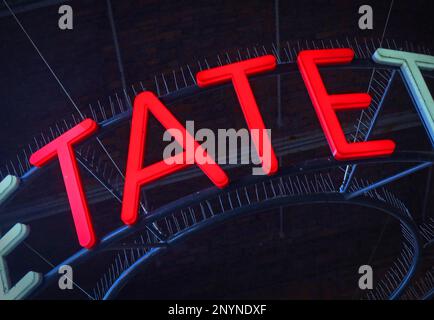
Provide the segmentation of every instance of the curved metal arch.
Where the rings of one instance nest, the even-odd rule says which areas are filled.
[[[178,89],[165,95],[159,97],[163,103],[168,104],[174,103],[179,100],[190,97],[194,95],[215,91],[231,85],[229,82],[212,87],[204,88],[199,88],[196,84],[183,88]],[[99,122],[100,129],[97,134],[93,136],[88,140],[79,145],[82,147],[87,145],[94,141],[97,138],[102,138],[109,133],[127,121],[129,121],[132,115],[132,110],[130,109],[116,115],[109,119]],[[325,70],[344,69],[371,69],[375,67],[378,70],[395,70],[399,71],[399,68],[392,66],[382,66],[374,63],[369,59],[363,58],[359,58],[350,65],[325,66],[321,68]],[[262,78],[293,73],[299,73],[297,66],[294,62],[280,62],[274,71],[258,75],[252,77],[252,79]],[[20,178],[22,182],[17,191],[18,192],[31,182],[33,178],[37,177],[41,170],[45,170],[53,164],[50,164],[41,168],[32,167],[22,174]],[[84,157],[80,157],[83,162],[88,163],[88,159]],[[2,206],[10,201],[5,201],[0,207]],[[432,73],[424,71],[424,74],[430,74]],[[58,132],[59,136],[63,132]]]
[[[422,300],[430,300],[434,299],[434,288],[433,288],[420,299]]]
[[[417,279],[413,279],[409,285],[407,286],[405,291],[400,298],[403,300],[429,300],[434,299],[434,267],[431,267],[431,269],[426,271],[424,274],[420,275]]]
[[[180,209],[203,201],[209,198],[218,196],[220,194],[226,194],[239,188],[270,179],[277,179],[284,176],[293,176],[321,170],[339,167],[345,165],[360,163],[364,163],[413,162],[434,162],[434,153],[424,152],[401,152],[389,158],[378,158],[348,161],[337,161],[331,158],[318,159],[304,162],[300,164],[289,167],[283,168],[275,175],[271,177],[255,176],[246,177],[237,182],[235,182],[223,190],[213,187],[208,188],[203,190],[176,200],[157,209],[147,216],[143,218],[134,226],[123,226],[118,228],[102,238],[99,244],[91,250],[82,249],[59,264],[47,273],[44,277],[44,284],[38,289],[38,293],[55,280],[58,275],[58,267],[65,264],[74,265],[85,262],[99,252],[115,244],[125,238],[143,229],[147,226],[169,215],[173,212]],[[347,200],[344,193],[338,193],[340,197],[344,197],[346,201],[358,202],[358,198]],[[163,250],[161,248],[151,249],[157,251]]]
[[[420,247],[417,227],[409,217],[401,213],[395,211],[381,203],[377,203],[368,199],[346,200],[341,193],[310,196],[304,198],[296,197],[286,197],[270,199],[259,204],[237,208],[230,212],[203,221],[187,230],[183,231],[167,241],[169,245],[175,244],[185,240],[190,236],[207,228],[217,223],[220,223],[242,215],[253,214],[258,212],[263,209],[275,208],[284,205],[298,205],[306,203],[329,203],[352,204],[363,206],[376,209],[389,215],[396,219],[405,225],[415,239],[414,254],[409,270],[397,288],[391,294],[389,298],[392,300],[397,299],[402,293],[416,271],[420,255]],[[154,248],[140,258],[124,271],[112,285],[103,297],[104,300],[113,299],[127,283],[130,280],[153,258],[165,251],[163,248]]]
[[[103,249],[113,244],[117,241],[143,228],[145,224],[152,223],[168,214],[172,211],[176,210],[181,207],[190,205],[223,192],[229,192],[243,185],[250,184],[263,180],[263,177],[254,177],[252,176],[233,183],[225,189],[223,191],[215,187],[211,187],[187,196],[160,207],[146,217],[141,219],[136,226],[123,226],[110,233],[106,236],[102,238],[97,248],[91,250],[83,249],[78,252],[77,258],[97,252],[99,248]],[[332,168],[343,165],[359,163],[377,163],[375,164],[394,162],[421,162],[434,161],[434,154],[425,152],[411,153],[396,153],[393,157],[387,158],[376,158],[361,160],[339,162],[330,158],[319,159],[311,161],[307,161],[291,167],[282,168],[274,177],[278,177],[286,175],[294,175],[298,173],[305,173],[325,169]],[[61,264],[69,264],[73,263],[75,255],[68,259]]]
[[[418,276],[418,278],[411,281],[411,283],[406,289],[401,298],[405,300],[429,300],[434,299],[434,267],[430,266],[432,267],[423,274]],[[430,251],[434,244],[434,219],[430,217],[430,220],[423,223],[419,226],[419,230],[422,248],[421,258]]]
[[[256,46],[249,48],[238,50],[232,57],[226,51],[223,60],[217,54],[217,62],[216,66],[241,60],[266,54],[270,54],[275,56],[277,63],[277,68],[272,72],[255,76],[254,78],[271,76],[294,72],[298,72],[295,59],[299,51],[313,49],[324,49],[348,47],[353,49],[355,53],[354,61],[349,65],[325,66],[324,69],[371,69],[398,70],[399,68],[392,66],[385,66],[376,64],[371,61],[371,57],[373,53],[377,48],[381,47],[398,50],[404,48],[408,51],[420,52],[425,54],[431,51],[424,46],[413,46],[409,47],[409,42],[400,41],[393,39],[363,38],[358,40],[357,38],[351,39],[346,38],[345,40],[339,39],[300,40],[294,41],[283,41],[281,47],[281,54],[278,54],[274,43],[269,46]],[[173,77],[172,82],[172,86],[174,90],[170,90],[170,83],[161,73],[161,81],[165,84],[161,86],[166,88],[166,94],[160,93],[160,86],[155,75],[155,88],[160,99],[166,104],[173,103],[179,99],[206,92],[218,89],[231,84],[222,84],[214,87],[202,89],[198,87],[194,78],[191,68],[187,64],[185,75],[182,66],[180,69],[184,82],[178,85],[175,69],[170,76]],[[90,107],[91,114],[101,127],[100,132],[91,139],[81,145],[86,145],[96,138],[100,138],[119,125],[128,120],[131,116],[131,108],[124,111],[121,103],[116,95],[121,113],[115,114],[111,99],[110,107],[113,116],[98,122],[97,116]],[[31,167],[25,152],[26,159],[23,159],[23,163],[27,164],[28,170],[24,170],[20,177],[23,183],[18,190],[22,188],[41,170],[35,167]],[[200,61],[197,61],[199,71],[211,68],[206,58],[203,67]],[[17,155],[19,167],[24,168],[21,163],[19,155]],[[424,75],[431,76],[432,72],[423,71]],[[130,96],[124,91],[125,98],[130,101]],[[136,94],[135,86],[131,86],[134,94]],[[140,83],[143,90],[145,90],[142,83]],[[106,111],[100,111],[105,115]],[[58,135],[63,134],[59,130]],[[188,76],[187,68],[191,78]],[[245,50],[245,54],[240,53]],[[181,77],[180,73],[177,77]]]
[[[158,97],[163,103],[168,105],[176,102],[179,100],[191,97],[195,95],[212,92],[232,85],[229,83],[223,83],[212,87],[202,88],[198,87],[196,84],[183,88]],[[80,147],[86,146],[97,138],[102,138],[118,127],[131,119],[132,113],[132,108],[116,115],[109,119],[98,122],[99,128],[98,133],[91,137],[80,145]],[[351,65],[345,65],[327,66],[321,67],[325,70],[330,69],[371,69],[375,67],[377,69],[392,70],[397,70],[397,68],[393,66],[380,66],[376,65],[371,61],[367,59],[360,59]],[[292,62],[290,63],[283,63],[278,65],[275,70],[264,74],[254,75],[251,79],[263,78],[293,73],[299,73],[296,63]],[[20,178],[23,184],[30,183],[32,179],[36,177],[40,172],[51,166],[50,164],[40,168],[32,167],[23,173]],[[17,191],[23,188],[22,183]],[[63,132],[56,132],[59,135]]]
[[[191,86],[187,86],[173,92],[168,92],[167,94],[160,97],[163,101],[168,104],[189,96],[206,92],[206,90],[199,89],[196,85]],[[131,110],[127,110],[121,114],[119,114],[110,119],[100,122],[101,127],[102,129],[98,137],[102,137],[131,117]],[[279,66],[275,71],[261,76],[273,76],[277,74],[283,74],[297,71],[293,62],[289,62],[282,63],[279,59]],[[337,68],[352,68],[371,69],[374,65],[370,60],[361,59],[354,62],[352,66],[342,66]],[[116,242],[118,234],[122,236],[119,239],[131,233],[125,232],[125,228],[119,228],[113,233],[111,233],[102,240],[109,240],[108,246],[109,245]],[[40,170],[35,168],[31,168],[21,176],[25,186]],[[218,87],[211,88],[208,90],[216,90],[220,88],[220,86]],[[383,68],[389,70],[394,69],[393,67]],[[78,255],[77,258],[81,259],[82,255]],[[382,67],[377,66],[376,64],[377,69]],[[401,162],[410,162],[404,160]],[[428,161],[432,163],[432,159]],[[369,53],[370,48],[367,48]],[[366,55],[362,54],[363,58]],[[334,69],[337,67],[330,67]],[[415,161],[419,163],[419,160]],[[342,162],[341,165],[345,165]],[[75,255],[71,257],[77,256]]]

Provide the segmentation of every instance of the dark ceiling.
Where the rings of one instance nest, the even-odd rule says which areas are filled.
[[[375,210],[331,204],[326,206],[312,205],[265,210],[261,214],[238,218],[196,235],[156,260],[121,292],[120,298],[325,298],[358,298],[361,293],[357,290],[358,266],[370,262],[381,275],[389,267],[400,248],[401,238],[399,226]],[[154,91],[164,90],[163,75],[188,65],[197,70],[198,61],[216,61],[229,52],[232,56],[251,48],[271,47],[276,41],[276,10],[274,1],[201,1],[199,6],[198,1],[102,0],[74,0],[66,2],[74,9],[74,29],[63,31],[57,27],[59,1],[9,1],[20,21],[76,105],[89,114],[89,105],[108,104],[109,99],[120,99],[126,108],[128,103],[121,92],[144,87]],[[73,122],[74,107],[12,16],[0,5],[0,95],[2,103],[0,163],[8,166],[18,153],[43,132],[47,135],[58,121]],[[434,49],[431,1],[395,1],[386,27],[390,1],[374,2],[374,30],[363,31],[358,28],[358,8],[364,1],[279,1],[278,33],[283,45],[288,41],[295,46],[306,41],[368,41],[382,39],[401,43],[416,51]],[[310,159],[331,156],[300,75],[295,72],[276,77],[262,77],[251,82],[266,124],[273,129],[273,139],[280,140],[287,151],[280,158],[282,167]],[[32,228],[28,243],[50,261],[57,262],[78,249],[59,167],[55,165],[42,175],[26,193],[20,195],[0,213],[27,217]],[[395,139],[401,150],[418,150],[429,151],[431,147],[402,81],[399,77],[392,86],[374,137]],[[215,129],[222,127],[242,128],[245,124],[232,88],[224,88],[184,98],[168,106],[180,120],[194,119],[199,126]],[[417,221],[434,216],[432,180],[426,178],[430,171],[426,169],[391,185],[391,190],[414,214]],[[97,231],[101,235],[121,225],[119,218],[120,206],[87,174],[83,172]],[[194,176],[194,169],[184,179],[150,187],[145,194],[147,208],[152,210],[180,197],[210,186],[206,178]],[[367,90],[371,70],[349,70],[324,71],[325,82],[331,92],[362,92]],[[51,266],[24,246],[9,257],[14,282],[30,268],[43,272]],[[130,123],[126,123],[102,140],[123,171],[126,159]],[[107,253],[77,271],[77,282],[88,291],[93,288],[99,275],[104,273],[111,256]],[[146,156],[150,164],[160,158],[162,129],[151,121],[151,135]],[[402,167],[394,166],[378,168],[368,166],[360,170],[360,176],[375,180]],[[61,292],[53,285],[38,298],[86,298],[81,291]],[[250,173],[250,168],[237,168],[230,171],[231,180],[235,180]],[[344,127],[351,128],[358,112],[341,117]],[[432,256],[421,267],[421,274],[432,267]],[[279,125],[279,100],[282,107],[282,125]],[[31,217],[43,213],[48,217],[36,220]],[[318,136],[317,142],[308,145],[305,141]],[[280,99],[277,94],[277,81],[282,87]],[[426,81],[433,89],[433,78]]]

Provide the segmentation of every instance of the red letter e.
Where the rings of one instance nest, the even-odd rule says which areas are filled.
[[[341,49],[307,50],[299,52],[297,62],[304,81],[317,114],[319,120],[325,134],[334,157],[338,160],[346,160],[389,155],[394,151],[395,143],[390,140],[382,140],[362,142],[348,143],[338,119],[336,115],[336,111],[364,108],[368,107],[371,101],[371,97],[365,93],[329,95],[327,92],[318,70],[317,65],[343,64],[351,62],[354,56],[354,51],[351,49],[344,48]]]

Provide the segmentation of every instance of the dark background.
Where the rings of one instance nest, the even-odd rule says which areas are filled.
[[[277,13],[280,23],[276,25],[276,3],[272,1],[89,1],[51,1],[9,1],[24,27],[75,102],[82,110],[127,88],[144,86],[156,92],[154,77],[203,60],[215,61],[217,56],[275,43],[277,31],[283,44],[287,41],[365,39],[394,39],[433,49],[433,27],[431,1],[394,1],[386,29],[385,25],[390,1],[279,1]],[[148,266],[121,294],[120,298],[277,298],[355,298],[359,296],[357,268],[363,264],[372,264],[381,274],[399,250],[399,226],[388,222],[383,215],[356,207],[307,205],[266,211],[260,215],[237,219],[196,236]],[[6,164],[37,135],[62,119],[71,119],[74,108],[16,22],[0,2],[0,84],[1,110],[0,161]],[[56,166],[45,173],[31,189],[7,208],[8,213],[43,211],[50,217],[31,222],[32,232],[27,242],[51,262],[56,263],[78,248],[59,170]],[[295,140],[307,135],[322,134],[300,75],[282,77],[283,126],[276,123],[277,83],[274,77],[256,80],[252,85],[267,124],[276,132],[276,136]],[[232,89],[228,87],[219,91],[186,99],[169,107],[180,120],[194,119],[203,127],[243,127],[243,119]],[[391,188],[419,219],[423,210],[433,217],[432,200],[424,204],[425,188],[432,186],[425,170],[400,181]],[[149,190],[146,197],[148,209],[156,208],[169,201],[210,185],[206,179],[200,178]],[[365,91],[368,86],[370,71],[327,73],[325,80],[331,91],[342,92]],[[103,197],[90,202],[99,236],[119,225],[119,205]],[[428,140],[420,122],[411,127],[385,135],[398,142],[400,150],[430,150]],[[49,266],[26,247],[17,250],[9,259],[14,281],[22,276],[26,270],[47,271]],[[395,83],[385,107],[385,113],[404,112],[417,116],[400,78]],[[129,128],[125,126],[103,140],[123,170],[126,156]],[[101,257],[77,271],[76,281],[87,290],[94,286],[98,274],[103,272],[106,261]],[[318,148],[302,152],[296,149],[280,161],[283,166],[300,161],[330,155],[324,140]],[[63,31],[58,28],[58,8],[63,3],[71,4],[74,14],[74,29]],[[374,30],[358,29],[358,7],[370,3],[374,12]],[[51,287],[40,298],[86,298],[79,290],[63,292]],[[147,162],[157,161],[160,154],[160,138],[150,141]],[[382,174],[374,168],[367,168],[366,173],[373,180]],[[97,185],[85,173],[87,192]],[[251,170],[237,170],[230,179],[247,174]],[[162,132],[155,121],[151,126],[159,138]],[[421,270],[428,270],[433,264],[429,261]],[[109,5],[113,13],[110,21]]]

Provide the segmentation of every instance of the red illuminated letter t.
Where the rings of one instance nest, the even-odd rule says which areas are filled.
[[[271,174],[276,172],[278,168],[278,162],[271,144],[270,138],[266,132],[264,123],[248,80],[248,76],[275,69],[276,65],[276,60],[274,56],[270,55],[260,57],[246,60],[219,67],[214,68],[196,73],[197,83],[200,87],[206,87],[232,81],[234,87],[249,130],[257,129],[260,134],[252,134],[252,138],[257,151],[259,158],[262,162],[262,169],[267,174]],[[264,150],[270,150],[270,155],[264,155]]]
[[[86,248],[90,248],[96,243],[96,238],[83,189],[77,164],[73,149],[73,145],[82,141],[95,132],[97,128],[97,124],[92,120],[86,119],[37,151],[30,156],[30,164],[40,167],[46,164],[57,156],[59,161],[70,205],[75,225],[78,238],[80,245]]]

